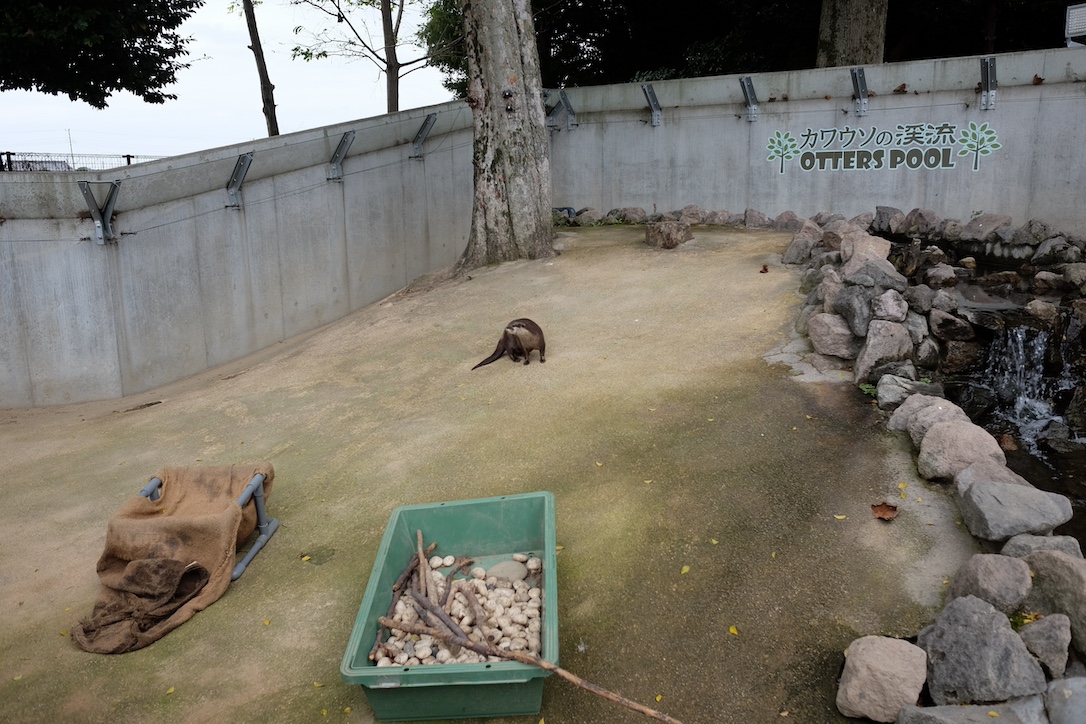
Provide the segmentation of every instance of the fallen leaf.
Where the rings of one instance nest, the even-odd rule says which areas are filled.
[[[1035,85],[1039,85],[1044,84],[1045,78],[1039,76],[1036,73],[1033,77],[1032,84]]]
[[[307,562],[311,560],[311,556],[307,555],[305,555],[300,559],[304,562]]]
[[[776,554],[775,550],[774,552],[771,552],[771,558],[775,560]]]
[[[344,708],[344,713],[349,714],[352,712],[352,708],[348,706]]]
[[[172,695],[175,691],[175,687],[170,687],[167,691],[166,689],[165,695]]]
[[[730,634],[734,636],[738,636],[738,632],[736,626],[732,625],[731,627],[730,625],[728,630]]]
[[[919,498],[919,496],[916,500],[917,503],[923,502],[922,498]]]
[[[789,716],[789,713],[786,709],[785,711],[781,711],[779,715],[782,717],[786,717]]]
[[[898,488],[900,489],[904,489],[908,487],[908,483],[903,482],[898,484]]]
[[[597,461],[596,460],[595,465],[598,467],[602,467],[604,463]]]
[[[655,412],[657,408],[650,407],[646,409],[651,412]]]
[[[893,89],[893,93],[903,94],[907,92],[907,83],[903,83]]]
[[[798,427],[793,426],[791,429],[794,431],[798,430]]]
[[[707,421],[710,422],[714,422],[714,418],[707,418]]]
[[[760,273],[764,273],[762,274],[768,273],[769,269],[768,270],[768,265],[764,264],[763,264],[761,268]]]
[[[884,502],[877,504],[872,504],[871,506],[872,512],[875,518],[888,521],[894,520],[898,514],[898,507]]]
[[[556,545],[556,551],[560,551],[564,550],[564,546],[562,545]]]
[[[844,520],[848,517],[845,515],[833,515],[834,519],[839,520]]]
[[[14,682],[15,681],[18,681],[22,679],[22,675],[21,674],[13,677]]]
[[[322,717],[323,716],[327,716],[328,712],[329,711],[325,708],[321,710]]]
[[[321,688],[325,685],[322,683],[317,681],[313,681],[313,686],[317,688]]]
[[[689,565],[683,565],[681,569],[680,574],[682,575],[687,573],[691,570]]]
[[[720,542],[716,539],[710,539],[711,544],[716,545]]]
[[[1000,716],[997,712],[993,711],[988,711],[986,716],[993,718],[999,718]]]
[[[268,626],[269,626],[271,622],[270,619],[266,619],[263,621],[263,625]]]
[[[655,697],[655,701],[658,702],[662,701],[662,695],[658,694]]]
[[[650,479],[643,481],[647,484],[650,484],[654,481]]]
[[[810,415],[805,415],[805,419],[810,420],[812,419],[812,416]]]
[[[905,499],[906,497],[906,495],[903,491],[899,496],[900,499]]]

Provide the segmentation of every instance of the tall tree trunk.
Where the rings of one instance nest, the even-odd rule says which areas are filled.
[[[822,0],[822,7],[816,61],[816,67],[831,67],[847,65],[868,65],[882,63],[884,58],[888,0]]]
[[[397,33],[393,21],[391,0],[381,0],[380,6],[383,32],[387,106],[387,112],[391,114],[399,111],[399,84],[401,64],[398,60],[397,51]]]
[[[548,137],[530,0],[462,0],[468,63],[468,103],[473,111],[474,151],[474,200],[471,230],[467,247],[458,264],[459,271],[520,258],[536,259],[553,255]]]
[[[250,48],[254,54],[260,83],[263,106],[263,110],[266,120],[269,137],[279,135],[273,94],[274,86],[270,81],[259,36],[252,0],[243,0],[243,8],[247,23],[251,42]]]

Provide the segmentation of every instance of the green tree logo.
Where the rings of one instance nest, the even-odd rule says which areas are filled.
[[[974,157],[972,171],[979,170],[980,157],[985,156],[1002,147],[997,141],[997,133],[989,127],[989,123],[983,123],[979,127],[974,122],[970,122],[967,129],[962,129],[961,134],[957,141],[962,147],[958,152],[959,157],[972,153]]]
[[[771,152],[766,161],[780,160],[780,166],[779,173],[784,174],[784,162],[793,158],[798,154],[799,147],[797,141],[790,132],[782,133],[778,130],[770,138],[766,149]]]

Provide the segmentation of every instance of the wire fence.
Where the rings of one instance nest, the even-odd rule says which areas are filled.
[[[17,152],[5,151],[0,153],[0,172],[61,172],[106,170],[158,159],[164,156],[157,156],[122,154],[85,154]]]

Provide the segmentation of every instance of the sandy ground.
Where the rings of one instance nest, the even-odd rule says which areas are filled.
[[[945,580],[974,547],[941,490],[918,479],[906,442],[884,431],[883,415],[849,383],[802,382],[773,356],[787,344],[798,303],[796,273],[778,264],[789,235],[739,230],[700,230],[693,241],[670,253],[645,247],[642,228],[595,228],[559,234],[562,256],[482,270],[472,278],[396,295],[309,335],[195,378],[130,398],[55,408],[0,411],[0,720],[17,722],[374,721],[362,689],[340,683],[339,666],[388,515],[399,505],[548,490],[557,498],[560,663],[583,677],[687,722],[843,721],[833,704],[843,648],[862,634],[910,636],[935,616]],[[273,463],[277,481],[268,508],[283,526],[246,573],[217,603],[148,649],[118,656],[91,655],[76,649],[67,632],[91,608],[98,585],[95,569],[109,516],[161,466],[258,461]],[[580,724],[644,720],[552,676],[546,682],[542,715],[508,721]],[[471,372],[471,367],[491,352],[506,321],[521,315],[536,319],[547,334],[547,364],[516,365],[505,359]],[[902,514],[891,524],[872,519],[871,503],[898,502]]]

